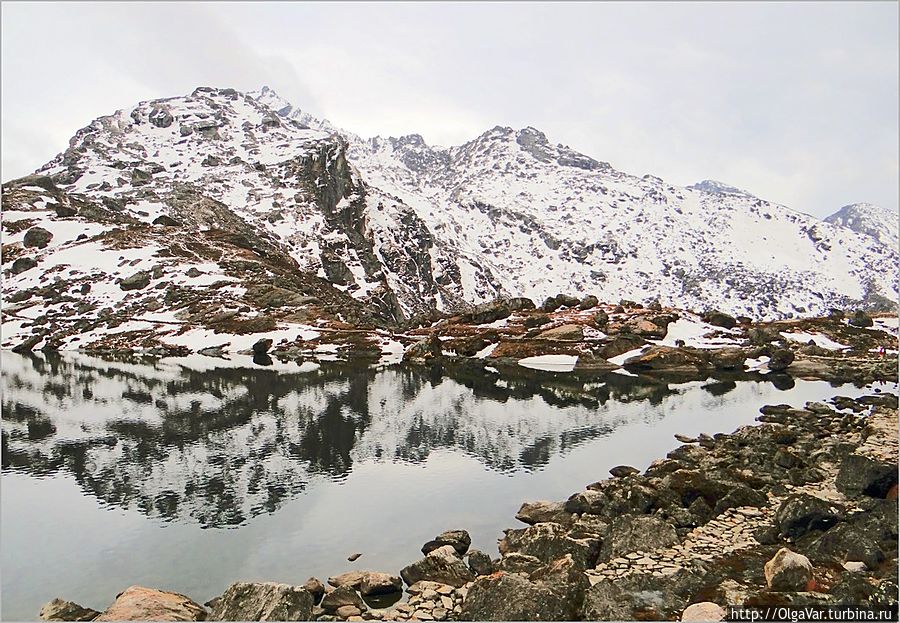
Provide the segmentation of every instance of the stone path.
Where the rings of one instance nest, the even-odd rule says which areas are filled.
[[[833,487],[839,465],[824,462],[817,465],[825,477],[823,481],[796,487],[785,483],[788,494],[781,496],[769,495],[769,504],[763,508],[745,507],[729,509],[711,521],[692,530],[680,544],[645,552],[639,551],[598,564],[596,568],[586,573],[592,585],[604,579],[620,578],[637,573],[661,577],[674,574],[681,568],[689,568],[694,560],[710,562],[759,545],[753,535],[760,527],[772,525],[775,514],[784,500],[791,494],[806,493],[843,506],[850,514],[860,509]],[[896,460],[898,455],[897,424],[897,410],[876,407],[867,419],[869,436],[856,452],[878,458]]]

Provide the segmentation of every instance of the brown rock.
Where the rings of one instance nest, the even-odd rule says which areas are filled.
[[[722,621],[726,614],[725,610],[717,604],[712,602],[700,602],[688,606],[681,615],[681,622],[713,622]]]
[[[584,339],[583,329],[582,326],[573,324],[566,324],[541,332],[537,337],[550,340],[565,341],[580,341]]]
[[[771,591],[804,591],[813,576],[811,563],[807,557],[782,547],[769,562],[765,563],[764,570],[767,585]]]
[[[207,614],[203,607],[182,594],[137,586],[131,586],[117,596],[116,600],[95,621],[136,621],[143,620],[166,621],[200,621],[205,619]]]
[[[39,616],[41,620],[50,621],[90,621],[95,619],[100,613],[95,610],[81,606],[73,602],[56,598],[42,607]]]

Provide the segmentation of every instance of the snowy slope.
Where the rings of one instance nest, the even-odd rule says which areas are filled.
[[[898,245],[898,214],[887,209],[868,203],[856,203],[845,206],[825,219],[826,222],[844,227],[861,234],[870,236],[885,245],[896,250]]]
[[[759,199],[744,191],[708,180],[684,189],[652,176],[635,177],[549,140],[538,130],[497,127],[462,145],[448,148],[428,146],[421,136],[364,139],[311,116],[265,87],[251,94],[202,86],[186,96],[150,101],[96,120],[73,136],[68,149],[37,171],[40,176],[3,185],[4,298],[17,306],[17,319],[51,308],[53,317],[91,317],[130,305],[133,317],[180,323],[188,313],[195,322],[215,313],[236,313],[247,322],[264,315],[282,327],[301,325],[314,316],[308,306],[355,323],[367,313],[387,323],[437,309],[454,310],[504,294],[542,298],[559,293],[594,294],[606,301],[659,299],[663,304],[700,310],[712,307],[762,318],[823,312],[830,307],[868,307],[896,299],[898,255],[895,246]],[[140,271],[153,273],[150,285],[137,292],[124,293],[118,281]],[[45,248],[25,247],[25,233],[34,225],[53,233]],[[9,264],[22,258],[35,261],[34,267],[15,273]],[[71,294],[91,281],[91,293]],[[18,331],[7,322],[4,339]]]

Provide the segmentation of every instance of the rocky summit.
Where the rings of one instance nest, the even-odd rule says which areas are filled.
[[[266,87],[251,93],[202,86],[189,95],[145,102],[99,118],[77,132],[63,152],[32,175],[3,184],[3,295],[13,322],[4,325],[4,336],[18,343],[32,333],[23,325],[41,317],[49,344],[74,349],[108,333],[139,332],[130,341],[151,343],[159,333],[189,333],[197,325],[212,333],[243,335],[323,321],[362,327],[395,327],[413,319],[463,311],[496,298],[521,296],[541,301],[560,292],[591,294],[607,301],[623,299],[769,319],[825,313],[830,308],[890,311],[897,296],[898,255],[889,220],[881,219],[876,236],[857,211],[825,222],[712,180],[681,188],[650,175],[634,176],[552,141],[537,129],[497,127],[462,145],[448,148],[429,146],[421,136],[363,139],[303,112]],[[190,336],[168,344],[188,347]]]

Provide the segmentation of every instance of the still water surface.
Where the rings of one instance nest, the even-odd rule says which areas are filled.
[[[76,353],[22,356],[2,353],[2,617],[7,620],[34,620],[41,605],[57,595],[101,610],[127,585],[138,584],[183,592],[202,602],[220,594],[234,580],[269,580],[298,583],[313,575],[322,578],[354,568],[395,572],[420,556],[418,548],[444,529],[462,528],[471,532],[474,546],[496,556],[496,542],[524,500],[558,500],[607,475],[610,467],[626,463],[642,469],[678,445],[673,433],[728,432],[753,421],[763,403],[802,403],[839,394],[856,396],[869,390],[817,382],[719,382],[664,384],[614,374],[599,382],[558,375],[501,379],[494,374],[432,372],[406,367],[376,369],[333,362],[285,364],[263,369],[246,360],[224,361],[195,357],[144,363],[111,362]],[[353,564],[345,558],[354,551],[364,555]]]

